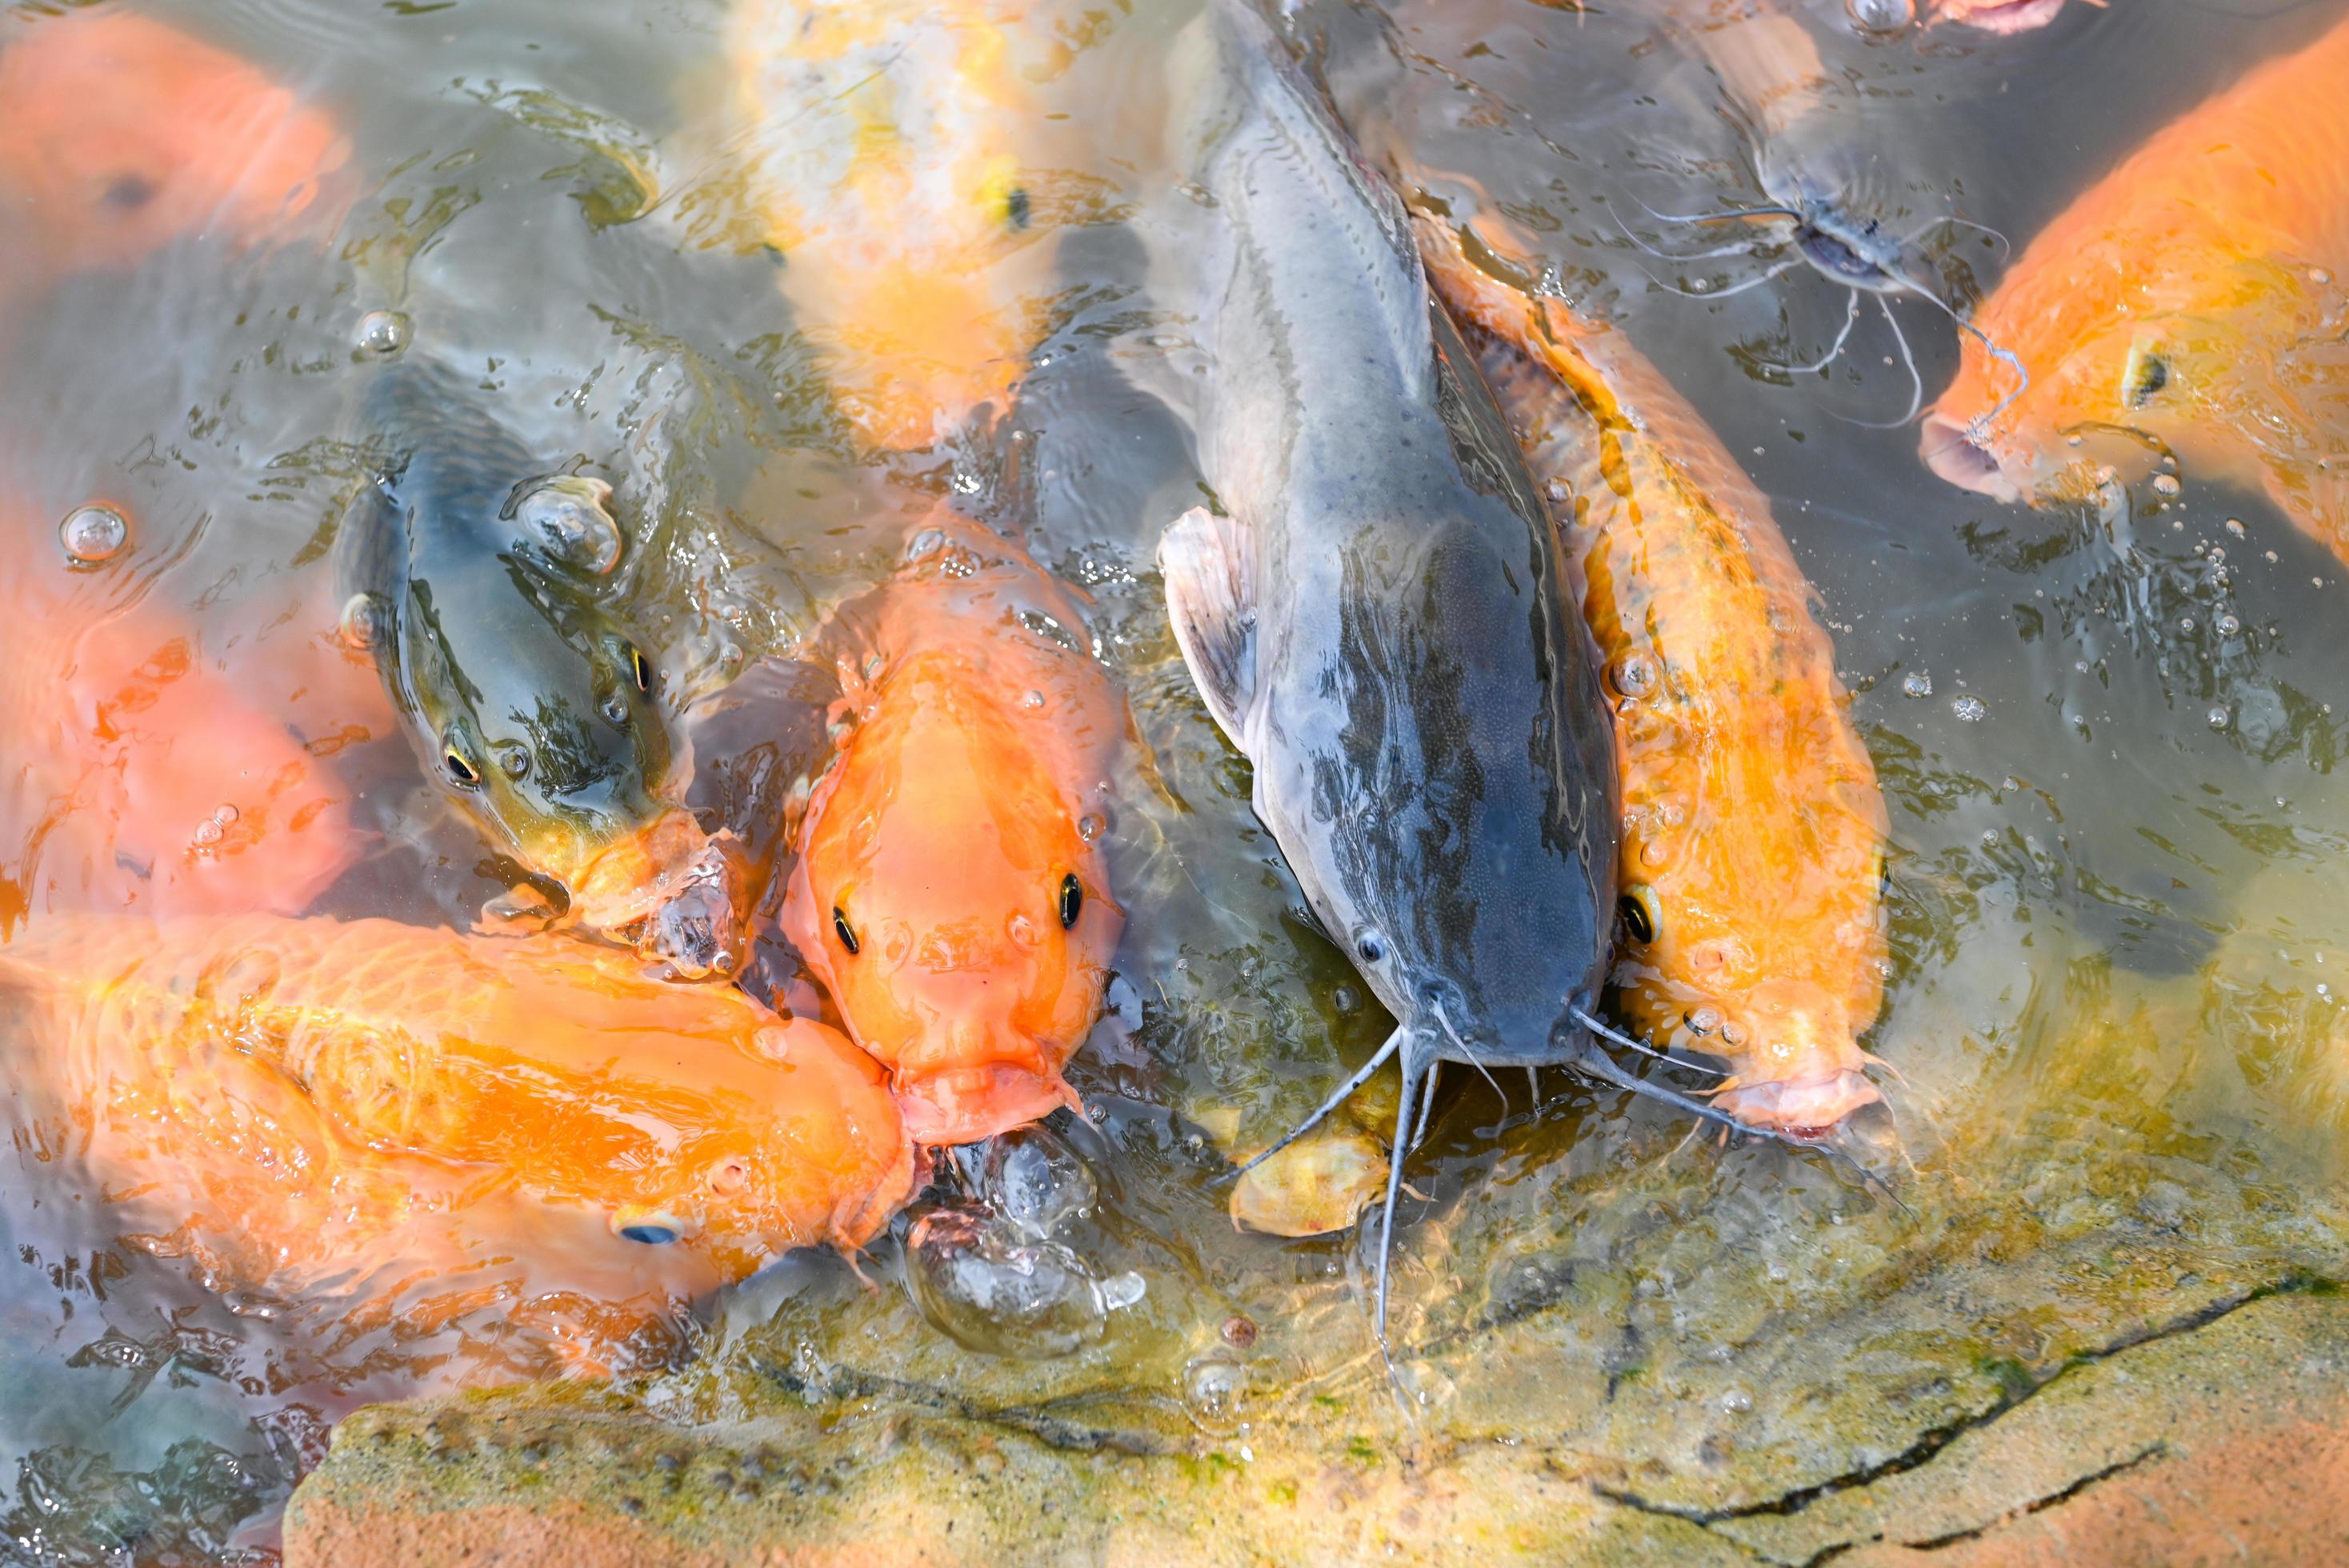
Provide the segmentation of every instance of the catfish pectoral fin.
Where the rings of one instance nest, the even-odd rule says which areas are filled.
[[[1235,747],[1246,755],[1245,718],[1254,702],[1256,603],[1254,540],[1247,526],[1233,518],[1216,516],[1204,508],[1193,508],[1170,526],[1159,542],[1156,558],[1164,578],[1169,615],[1183,657],[1215,721]]]

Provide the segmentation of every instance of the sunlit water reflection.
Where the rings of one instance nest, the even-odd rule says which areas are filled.
[[[775,293],[772,257],[689,243],[663,196],[711,172],[687,133],[722,17],[711,4],[333,6],[273,2],[156,9],[263,62],[347,124],[363,191],[333,242],[254,253],[202,238],[10,296],[0,329],[0,458],[12,577],[84,609],[151,594],[264,709],[305,716],[350,792],[364,851],[315,907],[460,925],[513,878],[419,783],[404,741],[341,726],[288,671],[337,614],[324,550],[341,501],[367,472],[357,410],[383,355],[429,355],[475,378],[526,442],[613,479],[631,542],[617,587],[682,680],[708,691],[888,570],[907,518],[947,492],[1090,593],[1150,753],[1123,772],[1110,841],[1128,922],[1109,1015],[1071,1071],[1095,1123],[1066,1131],[1094,1192],[1036,1234],[966,1237],[975,1248],[1065,1248],[1094,1292],[1051,1361],[981,1357],[924,1320],[891,1242],[862,1265],[797,1258],[712,1303],[699,1363],[647,1393],[672,1414],[725,1415],[746,1376],[822,1388],[847,1364],[1003,1405],[1140,1388],[1209,1431],[1378,1379],[1353,1237],[1286,1243],[1237,1234],[1226,1216],[1223,1151],[1285,1127],[1387,1032],[1374,1001],[1318,934],[1174,653],[1151,561],[1156,532],[1197,494],[1185,432],[1121,373],[1152,333],[1138,245],[1111,217],[1063,235],[1056,319],[1014,407],[957,444],[860,462]],[[1891,810],[1894,980],[1870,1047],[1892,1066],[1905,1216],[1841,1176],[1772,1148],[1723,1150],[1558,1076],[1488,1085],[1455,1071],[1413,1173],[1397,1279],[1398,1338],[1449,1361],[1407,1363],[1407,1384],[1431,1406],[1475,1373],[1479,1336],[1546,1310],[1547,1362],[1508,1397],[1572,1422],[1642,1369],[1773,1336],[1791,1344],[1732,1391],[1751,1403],[1806,1374],[1804,1326],[1938,1259],[2006,1257],[2123,1224],[2172,1237],[2215,1272],[2334,1268],[2344,1243],[2338,1144],[2349,1119],[2349,931],[2334,892],[2349,810],[2333,781],[2349,679],[2335,637],[2342,570],[2257,500],[2180,473],[2045,514],[2000,507],[1933,480],[1895,418],[1909,395],[1894,346],[1873,330],[1827,372],[1784,375],[1832,340],[1845,300],[1807,271],[1716,301],[1645,248],[1690,245],[1652,215],[1755,200],[1747,149],[1640,12],[1393,4],[1411,57],[1397,79],[1365,12],[1323,4],[1296,18],[1335,83],[1401,79],[1375,100],[1431,165],[1474,177],[1538,240],[1557,285],[1626,326],[1749,464],[1815,584]],[[183,1263],[119,1243],[95,1202],[28,1159],[9,1186],[0,1463],[17,1466],[5,1551],[26,1562],[195,1561],[270,1538],[275,1510],[347,1402],[465,1375],[465,1330],[380,1341],[323,1367],[256,1303],[200,1289]],[[1948,212],[2022,241],[2125,148],[2245,62],[2309,36],[2333,11],[2254,21],[2177,0],[2135,0],[2019,36],[1843,37],[1832,53],[1920,218]],[[1110,6],[1068,94],[1129,126],[1169,17]],[[1929,392],[1954,364],[1953,328],[1912,301],[1898,308]],[[2098,1308],[2053,1290],[2011,1326],[2022,1357]],[[60,520],[99,499],[128,519],[128,548],[77,525],[91,571],[69,573]],[[814,996],[771,945],[752,980],[802,1007]],[[1987,285],[2002,252],[1970,230],[1950,254]],[[42,24],[44,5],[0,13],[0,49]],[[1087,171],[1138,197],[1147,175],[1133,162]],[[1349,1110],[1372,1130],[1392,1120],[1392,1088]],[[1756,274],[1731,256],[1706,293]]]

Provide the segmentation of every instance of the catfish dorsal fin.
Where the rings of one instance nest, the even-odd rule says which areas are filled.
[[[1257,610],[1254,539],[1250,528],[1234,518],[1216,516],[1203,507],[1190,510],[1167,529],[1155,555],[1164,579],[1168,614],[1185,662],[1216,723],[1237,748],[1247,755],[1246,717],[1254,703]]]

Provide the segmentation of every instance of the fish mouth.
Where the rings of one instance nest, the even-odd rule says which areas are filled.
[[[2061,11],[2065,0],[2005,0],[2004,4],[1944,6],[1937,19],[2000,35],[2013,35],[2044,26]]]
[[[1995,452],[1966,426],[1940,414],[1930,414],[1923,418],[1920,452],[1927,467],[1937,476],[1960,488],[2011,504],[2027,500],[2023,488],[2009,475]]]
[[[1063,1106],[1082,1112],[1077,1095],[1057,1073],[1000,1062],[983,1066],[955,1068],[899,1078],[896,1088],[905,1125],[915,1144],[928,1148],[973,1142],[1035,1122]]]
[[[1882,1099],[1875,1086],[1856,1068],[1806,1078],[1741,1083],[1725,1089],[1713,1103],[1748,1126],[1767,1129],[1793,1139],[1816,1142],[1828,1138],[1849,1113]]]
[[[666,965],[672,977],[691,980],[730,978],[746,958],[749,946],[743,913],[745,876],[730,833],[707,834],[690,812],[678,807],[599,849],[566,882],[571,895],[570,917],[599,934],[627,943],[647,959]]]

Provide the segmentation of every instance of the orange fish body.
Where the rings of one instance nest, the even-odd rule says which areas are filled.
[[[85,1169],[126,1230],[161,1252],[193,1258],[207,1284],[330,1305],[328,1322],[363,1322],[397,1296],[401,1314],[459,1311],[483,1295],[574,1307],[550,1331],[580,1362],[596,1363],[642,1321],[799,1245],[863,1243],[911,1193],[916,1161],[879,1068],[828,1026],[778,1017],[733,989],[673,986],[642,975],[626,956],[564,938],[487,938],[369,920],[343,923],[252,916],[199,923],[72,916],[42,921],[0,952],[23,1143],[45,1161]]]
[[[1003,399],[1046,328],[1046,299],[1054,287],[1048,190],[1030,178],[1033,161],[1021,136],[1041,118],[1025,103],[1064,49],[1043,25],[1023,26],[1029,6],[1008,0],[738,0],[729,23],[727,56],[739,133],[748,144],[747,193],[757,239],[781,253],[781,282],[802,335],[816,346],[842,411],[863,447],[884,449],[925,448],[964,423],[978,405]]]
[[[247,242],[331,230],[348,197],[349,143],[336,124],[249,62],[154,19],[110,7],[37,18],[16,30],[0,55],[0,275],[15,269],[48,278],[89,267],[129,267],[174,240],[211,232]]]
[[[1798,1132],[1822,1131],[1878,1097],[1857,1041],[1879,1011],[1887,946],[1880,902],[1887,817],[1868,753],[1849,722],[1829,642],[1812,614],[1813,594],[1759,492],[1701,418],[1620,335],[1584,321],[1557,299],[1536,298],[1468,260],[1458,233],[1423,216],[1415,220],[1431,281],[1463,324],[1536,474],[1558,505],[1569,556],[1581,562],[1585,614],[1609,674],[1624,799],[1621,864],[1626,941],[1614,977],[1626,1007],[1658,1044],[1723,1057],[1734,1069],[1716,1103],[1750,1124]],[[1478,243],[1503,266],[1523,252],[1484,216],[1471,225]]]
[[[0,939],[30,912],[140,910],[153,915],[264,911],[294,914],[308,905],[358,854],[347,786],[335,775],[329,754],[383,727],[388,717],[380,696],[325,645],[288,647],[289,628],[213,656],[202,638],[147,602],[121,609],[102,603],[113,569],[71,573],[61,554],[28,562],[12,578],[9,606],[20,633],[0,683],[0,723],[11,740],[0,774]],[[46,531],[12,518],[0,522],[0,535],[37,550]]]
[[[1126,723],[1123,700],[1092,653],[1082,606],[1021,555],[976,531],[931,528],[917,537],[916,559],[898,578],[839,613],[832,628],[851,725],[804,810],[784,911],[785,932],[831,995],[854,1039],[892,1071],[912,1136],[924,1146],[969,1142],[1030,1121],[1075,1099],[1060,1072],[1095,1022],[1123,915],[1112,900],[1102,844],[1107,770]]]
[[[1969,339],[1958,377],[1925,419],[1921,454],[1942,478],[2001,500],[2062,500],[2091,494],[2100,482],[2097,462],[2117,444],[2085,438],[2113,429],[2172,450],[2190,472],[2261,488],[2302,528],[2349,559],[2349,472],[2341,437],[2349,428],[2349,299],[2340,285],[2349,265],[2349,22],[2297,54],[2271,61],[2160,131],[2039,233],[1974,316],[1982,333],[2017,356],[2030,381]]]

